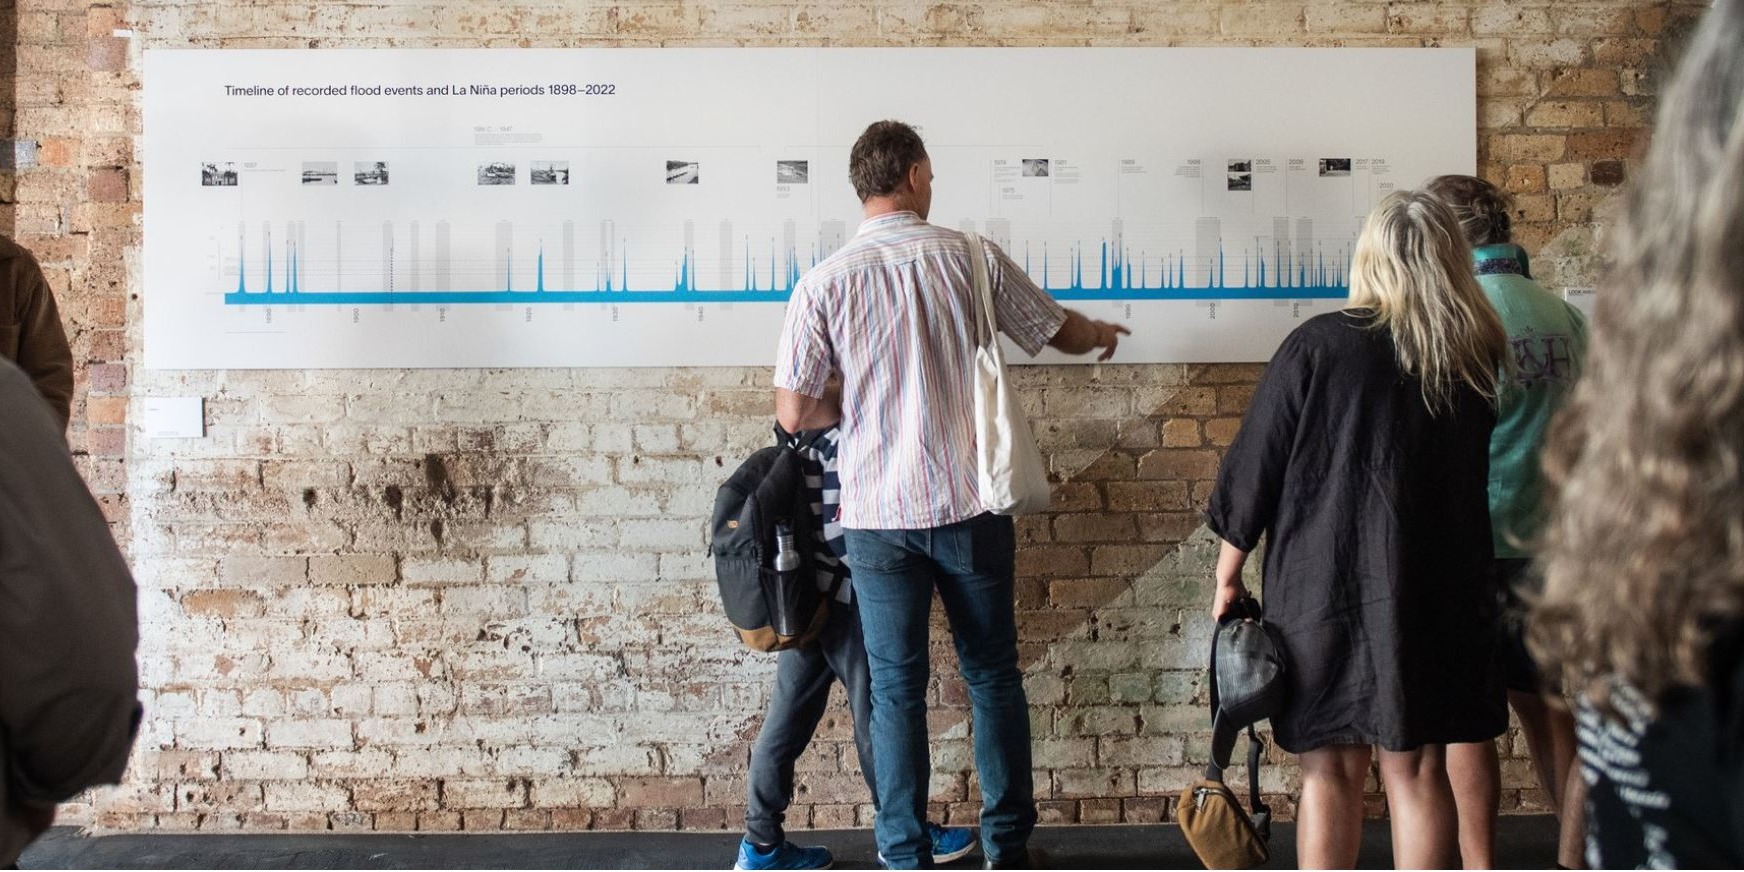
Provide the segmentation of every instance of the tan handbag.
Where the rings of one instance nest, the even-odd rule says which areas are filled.
[[[1257,772],[1263,746],[1250,725],[1248,765],[1250,776],[1250,800],[1255,811],[1251,818],[1223,779],[1223,770],[1214,762],[1208,766],[1205,779],[1189,786],[1182,792],[1177,805],[1177,821],[1185,837],[1207,869],[1250,869],[1264,865],[1269,859],[1268,837],[1271,810],[1260,798]]]

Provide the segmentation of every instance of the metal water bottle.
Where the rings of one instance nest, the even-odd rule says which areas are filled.
[[[800,597],[800,586],[803,582],[800,577],[801,558],[795,546],[793,530],[788,524],[778,522],[776,530],[776,554],[774,560],[774,584],[771,623],[776,633],[783,637],[799,635],[805,628],[798,625],[801,619],[797,613],[797,603]]]

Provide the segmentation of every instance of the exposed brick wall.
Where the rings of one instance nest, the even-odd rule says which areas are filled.
[[[1551,286],[1592,282],[1595,218],[1624,179],[1652,111],[1655,63],[1702,2],[1150,2],[786,3],[92,2],[25,0],[0,12],[17,71],[0,102],[18,136],[41,142],[41,166],[0,177],[0,225],[40,255],[69,322],[79,366],[72,446],[130,550],[141,584],[147,719],[128,784],[68,809],[73,818],[126,829],[731,829],[742,817],[745,763],[771,675],[771,659],[742,652],[723,627],[704,555],[704,525],[715,485],[738,458],[767,439],[768,369],[152,373],[139,368],[139,63],[141,46],[319,47],[630,45],[1477,45],[1481,171],[1520,194],[1519,232]],[[1201,667],[1214,545],[1194,514],[1251,394],[1258,366],[1087,366],[1020,369],[1024,396],[1061,483],[1056,514],[1021,523],[1019,606],[1044,821],[1086,823],[1167,820],[1173,795],[1200,770],[1206,752]],[[801,767],[795,826],[866,825],[870,811],[839,705]],[[935,801],[954,822],[976,814],[965,695],[940,625],[934,697]],[[194,442],[147,441],[127,429],[140,396],[205,395],[210,435]],[[1539,807],[1527,761],[1514,752],[1505,759],[1506,808]],[[1286,815],[1297,774],[1283,761],[1265,774]]]

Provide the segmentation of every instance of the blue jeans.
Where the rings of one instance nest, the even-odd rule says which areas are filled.
[[[781,652],[767,713],[751,754],[747,788],[746,839],[758,845],[780,845],[786,838],[782,824],[794,794],[795,762],[810,744],[827,705],[832,684],[839,680],[844,688],[853,723],[853,735],[863,776],[876,797],[870,730],[871,709],[868,664],[856,603],[831,602],[826,626],[813,646]]]
[[[987,514],[939,528],[912,530],[846,530],[846,542],[871,670],[873,747],[878,764],[876,784],[880,808],[875,829],[879,850],[890,869],[931,866],[930,841],[924,825],[930,773],[925,694],[929,678],[929,619],[935,587],[945,609],[972,704],[975,760],[982,794],[981,837],[987,860],[1023,857],[1037,817],[1033,793],[1029,713],[1018,663],[1014,602],[1015,533],[1011,518]]]

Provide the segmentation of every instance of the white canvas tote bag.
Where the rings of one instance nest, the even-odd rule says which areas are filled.
[[[1003,515],[1035,514],[1048,509],[1051,493],[1046,466],[1017,396],[1008,382],[982,242],[978,234],[966,233],[976,297],[978,350],[975,358],[974,391],[979,491],[981,504],[988,511]]]

